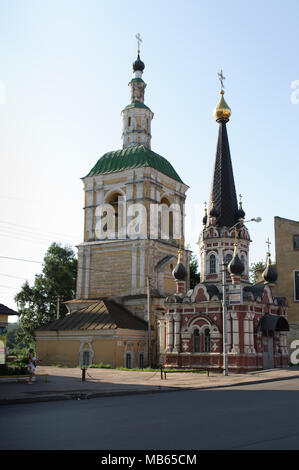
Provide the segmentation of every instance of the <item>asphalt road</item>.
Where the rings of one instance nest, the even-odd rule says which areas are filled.
[[[0,420],[2,432],[0,443],[0,449],[52,449],[79,450],[148,449],[198,450],[206,449],[299,449],[299,378],[285,381],[211,390],[196,390],[144,395],[98,398],[89,400],[7,405],[0,406]]]

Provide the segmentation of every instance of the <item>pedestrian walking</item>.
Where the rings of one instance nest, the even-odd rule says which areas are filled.
[[[34,357],[34,350],[31,348],[29,351],[29,367],[28,365],[29,371],[29,375],[30,373],[28,384],[32,384],[32,379],[35,374],[35,370],[37,359],[38,358]]]

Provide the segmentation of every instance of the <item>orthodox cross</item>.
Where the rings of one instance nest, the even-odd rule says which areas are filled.
[[[268,252],[270,252],[270,246],[271,242],[269,240],[269,236],[266,241],[266,243],[268,246]]]
[[[223,75],[223,72],[222,69],[220,73],[218,73],[220,84],[221,82],[221,91],[223,91],[224,87],[223,80],[224,82],[225,78]]]
[[[239,194],[240,202],[242,202],[242,194]]]
[[[135,37],[136,37],[138,46],[138,55],[140,52],[140,44],[142,41],[142,39],[139,32]]]

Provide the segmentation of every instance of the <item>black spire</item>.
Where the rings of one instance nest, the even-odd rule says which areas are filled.
[[[210,209],[213,204],[218,213],[217,225],[231,227],[238,221],[238,206],[231,160],[226,125],[227,119],[218,119],[219,131],[213,177],[211,195]]]

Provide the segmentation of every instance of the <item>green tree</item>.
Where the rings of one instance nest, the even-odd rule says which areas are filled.
[[[8,330],[6,338],[6,344],[8,349],[11,350],[20,350],[20,351],[25,348],[28,348],[29,346],[28,344],[18,341],[18,335],[21,331],[21,327],[19,323],[19,322],[11,324],[10,322],[8,325]]]
[[[31,287],[27,280],[23,285],[20,292],[15,297],[15,301],[17,302],[21,328],[17,335],[18,340],[27,343],[34,344],[34,330],[40,326],[56,319],[57,297],[61,302],[72,299],[75,297],[76,281],[77,261],[71,247],[63,247],[57,243],[52,243],[44,256],[42,273],[35,276],[35,281]],[[64,304],[60,303],[60,316],[63,317],[68,312]]]
[[[263,261],[259,261],[255,263],[251,263],[251,265],[249,269],[249,274],[250,280],[254,285],[258,280],[258,271],[262,270],[263,269],[264,271],[265,267],[266,267],[264,262]]]
[[[189,269],[190,267],[190,289],[193,289],[200,281],[200,274],[198,271],[198,260],[195,254],[192,253],[191,255]]]

